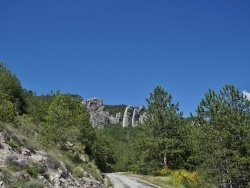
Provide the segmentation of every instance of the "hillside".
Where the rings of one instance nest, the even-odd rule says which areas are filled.
[[[58,91],[55,93],[37,96],[35,92],[23,89],[19,80],[3,63],[0,63],[0,167],[0,184],[5,187],[105,187],[103,178],[100,170],[104,171],[108,171],[109,167],[109,163],[113,163],[112,152],[109,147],[109,143],[99,130],[93,128],[89,120],[89,114],[85,106],[81,104],[82,98],[77,95],[69,94],[62,94]]]
[[[0,123],[0,183],[1,187],[73,187],[93,187],[104,188],[102,176],[97,168],[88,159],[86,154],[80,155],[79,164],[75,164],[68,158],[64,156],[64,154],[57,150],[49,151],[47,152],[43,150],[31,140],[23,135],[16,129],[12,125],[4,123]],[[75,146],[67,146],[72,149]]]

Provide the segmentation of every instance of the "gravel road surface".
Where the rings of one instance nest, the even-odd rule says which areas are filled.
[[[108,174],[104,174],[109,177],[110,181],[113,183],[114,187],[115,188],[159,188],[159,187],[145,181],[135,177],[121,174],[122,173],[106,173]]]

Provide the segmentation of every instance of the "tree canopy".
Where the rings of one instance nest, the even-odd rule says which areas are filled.
[[[196,142],[194,146],[196,150],[197,159],[201,162],[200,167],[210,183],[214,184],[220,187],[245,187],[248,185],[250,174],[249,168],[250,160],[250,114],[250,101],[232,85],[226,85],[217,95],[213,90],[209,89],[205,96],[200,103],[197,109],[197,116],[193,117],[194,126],[193,127],[193,131]]]
[[[178,103],[176,104],[172,103],[172,96],[160,86],[157,86],[154,90],[146,100],[148,104],[148,116],[145,125],[141,125],[141,132],[135,141],[135,147],[137,160],[141,162],[138,163],[139,167],[138,170],[144,173],[149,173],[162,167],[164,163],[168,166],[172,168],[177,168],[183,165],[183,157],[182,142],[180,133],[180,129],[184,122],[182,116],[182,112],[179,112]]]
[[[13,121],[18,112],[20,114],[24,112],[24,106],[25,106],[22,94],[22,88],[19,80],[15,74],[12,74],[10,70],[1,62],[0,63],[0,113],[0,117],[2,121],[8,121],[6,122]]]

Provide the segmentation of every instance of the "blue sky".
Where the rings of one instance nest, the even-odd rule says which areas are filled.
[[[130,104],[135,106],[146,105],[145,100],[157,85],[161,86],[173,96],[173,102],[179,102],[181,111],[187,116],[196,109],[208,88],[218,91],[226,84],[233,84],[241,91],[250,91],[249,79],[250,63],[250,0],[237,1],[227,0],[193,0],[189,1],[179,0],[174,1],[162,0],[153,1],[149,0],[109,0],[103,1],[99,0],[76,0],[72,1],[58,0],[40,0],[8,1],[0,0],[0,59],[20,78],[23,88],[35,90],[38,94],[48,93],[52,90],[60,89],[62,93],[68,92],[78,94],[84,98],[99,97],[107,104]]]

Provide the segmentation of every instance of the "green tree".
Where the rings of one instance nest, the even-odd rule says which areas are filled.
[[[6,95],[2,94],[2,96],[0,93],[0,121],[7,122],[13,122],[16,116],[17,116],[17,112],[16,112],[14,104],[10,101]]]
[[[89,116],[86,107],[82,105],[80,99],[76,98],[69,94],[62,95],[58,94],[54,99],[50,106],[48,110],[48,114],[46,117],[46,123],[42,126],[43,134],[43,139],[46,143],[47,147],[56,144],[63,145],[66,141],[75,142],[79,142],[85,145],[86,147],[92,144],[94,139],[94,132],[92,127],[89,121]]]
[[[184,122],[182,116],[182,112],[179,113],[179,104],[172,103],[172,96],[160,86],[157,86],[151,94],[150,92],[150,97],[146,100],[148,104],[148,116],[145,125],[141,126],[141,133],[135,143],[135,149],[138,151],[137,158],[140,162],[140,169],[144,169],[142,173],[149,173],[163,166],[163,164],[171,168],[180,168],[184,163],[185,148],[183,146],[183,141],[180,133],[180,129]]]
[[[22,88],[19,80],[15,74],[12,74],[10,70],[1,62],[0,63],[0,95],[2,99],[4,98],[11,102],[14,106],[15,110],[20,114],[24,112],[24,108],[25,106],[22,94]]]
[[[232,85],[226,85],[217,95],[213,90],[209,89],[204,98],[200,103],[197,110],[197,116],[193,117],[194,124],[193,129],[193,136],[196,138],[194,146],[196,159],[201,163],[200,167],[204,173],[204,175],[209,183],[214,184],[220,187],[245,187],[249,184],[250,178],[250,173],[249,169],[250,163],[250,106],[250,101],[244,96]]]
[[[101,130],[95,130],[95,140],[92,145],[91,150],[92,148],[92,158],[96,159],[95,160],[95,162],[99,169],[103,172],[110,172],[112,171],[112,167],[111,165],[115,163],[115,160],[114,151],[112,150],[111,141],[106,135],[105,136]]]
[[[130,126],[123,128],[121,123],[118,124],[105,126],[103,130],[102,128],[102,133],[108,137],[110,141],[110,147],[111,147],[114,154],[115,163],[110,166],[116,171],[129,171],[133,169],[134,161],[133,162],[134,152],[132,145],[134,138],[138,131],[138,127],[134,127]]]
[[[52,94],[41,95],[39,96],[34,92],[30,90],[23,90],[23,96],[26,104],[25,111],[28,116],[31,117],[34,123],[38,124],[46,121],[46,117],[48,114],[48,110],[51,103],[54,99],[56,96],[55,94],[51,93]]]

